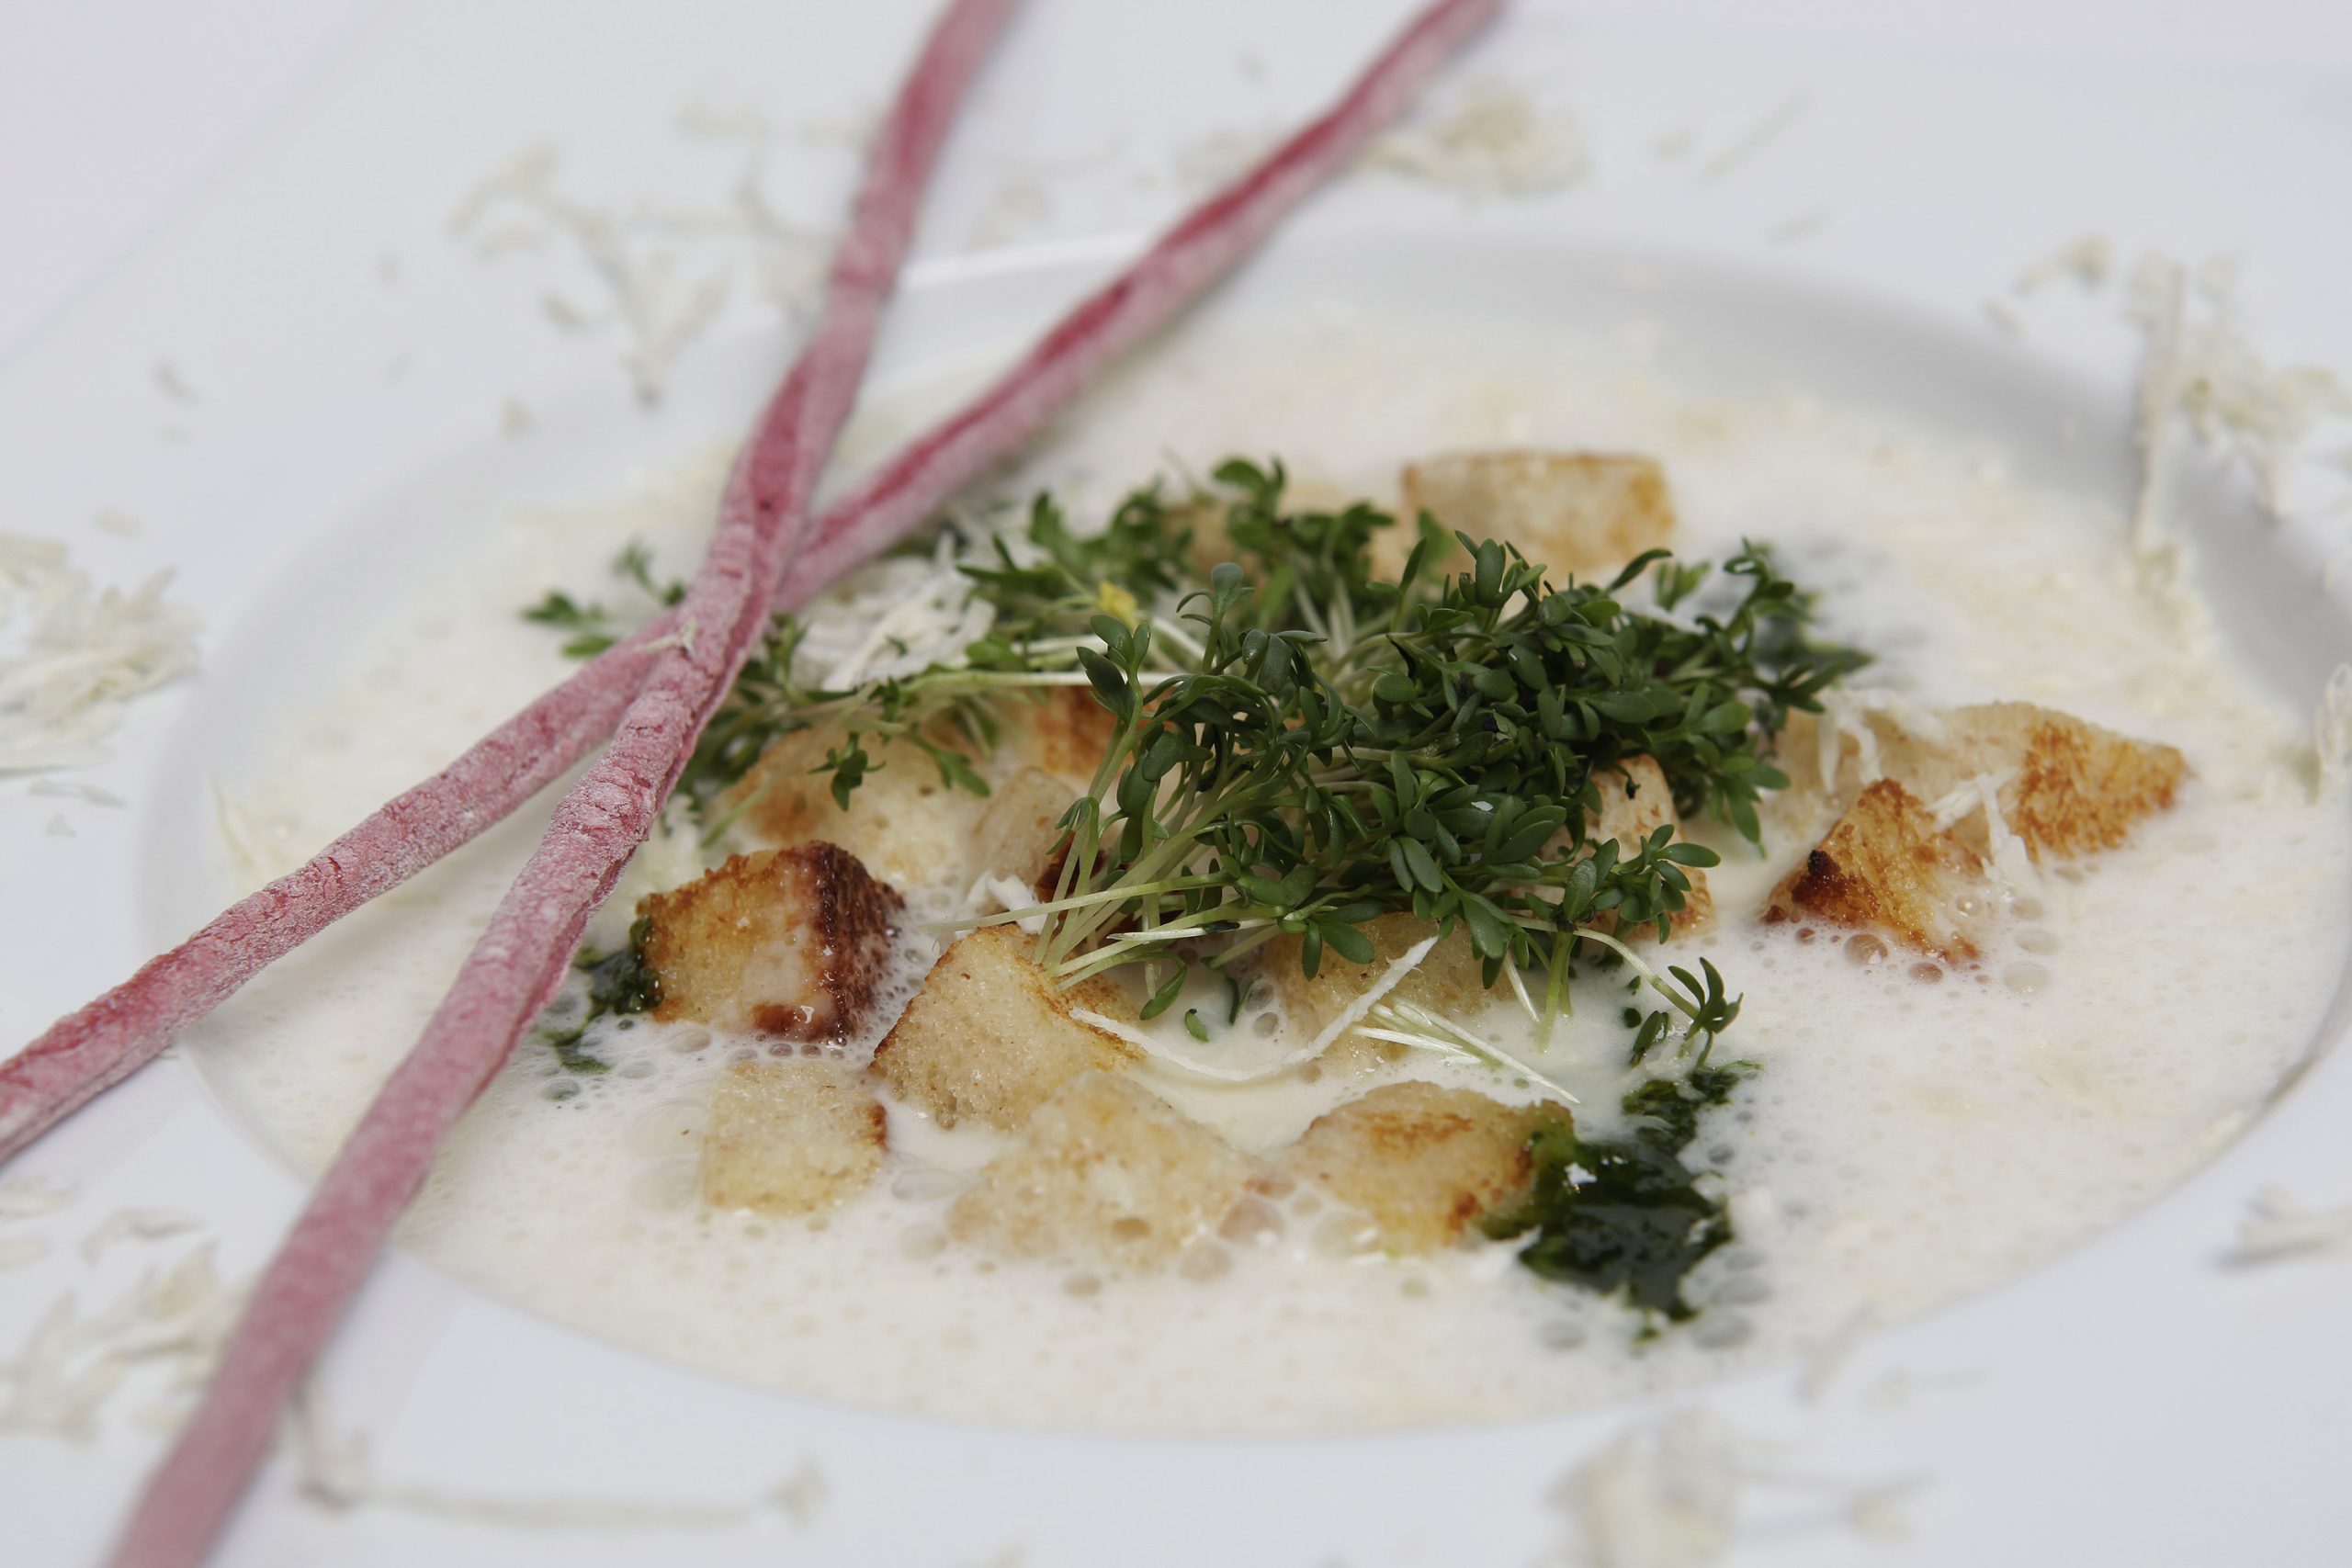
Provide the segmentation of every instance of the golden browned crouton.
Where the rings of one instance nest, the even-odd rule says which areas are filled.
[[[1884,771],[1908,784],[1923,799],[1933,800],[1978,775],[2011,774],[1996,795],[2005,822],[2037,862],[2046,856],[2069,857],[2120,846],[2139,819],[2170,807],[2188,771],[2182,753],[2168,745],[2135,740],[2073,716],[2030,704],[2011,702],[1963,706],[1942,714],[1945,739],[1931,742],[1909,734],[1896,736],[1883,747]],[[1964,824],[1968,831],[1982,836],[1982,819]]]
[[[1227,525],[1227,507],[1221,502],[1204,497],[1175,510],[1171,516],[1171,526],[1189,529],[1192,536],[1186,552],[1191,565],[1205,578],[1216,566],[1238,558]]]
[[[1031,1115],[1020,1143],[990,1162],[949,1209],[948,1228],[956,1238],[1012,1257],[1103,1262],[1138,1271],[1157,1269],[1170,1262],[1188,1242],[1211,1234],[1259,1171],[1256,1163],[1124,1076],[1091,1071],[1071,1079]]]
[[[1389,1070],[1408,1058],[1412,1048],[1396,1042],[1373,1038],[1358,1030],[1349,1031],[1326,1048],[1315,1060],[1306,1076],[1310,1079],[1328,1076],[1342,1079],[1375,1076],[1387,1077]]]
[[[1069,785],[1041,768],[1023,767],[996,787],[976,829],[971,860],[972,874],[1010,876],[1035,889],[1053,862],[1065,834],[1058,823],[1077,793]]]
[[[843,1039],[861,1025],[889,964],[895,928],[904,907],[897,892],[870,876],[856,857],[831,843],[809,842],[734,857],[684,887],[642,898],[637,911],[650,922],[642,951],[661,987],[657,1018],[695,1020],[721,1028],[806,1042]]]
[[[1797,870],[1782,881],[1769,899],[1763,917],[1768,923],[1811,920],[1879,930],[1913,949],[1959,959],[1975,954],[1956,902],[1981,875],[1982,858],[1950,832],[1937,828],[1924,806],[1895,780],[1883,779],[1866,787]]]
[[[859,858],[873,873],[902,889],[954,880],[962,875],[967,846],[986,802],[971,791],[947,785],[933,760],[914,744],[884,745],[868,736],[865,743],[878,766],[866,773],[844,811],[831,796],[832,774],[814,772],[843,738],[837,729],[799,731],[775,740],[724,801],[724,809],[741,808],[741,826],[758,843],[781,846],[817,839],[839,844]]]
[[[706,1205],[777,1214],[805,1213],[838,1203],[867,1185],[881,1167],[887,1144],[886,1114],[858,1070],[827,1059],[764,1057],[730,1066],[716,1085],[701,1155],[699,1189]]]
[[[1376,1229],[1380,1247],[1393,1254],[1425,1253],[1449,1244],[1483,1214],[1519,1195],[1530,1179],[1529,1136],[1539,1127],[1568,1117],[1556,1106],[1511,1107],[1468,1090],[1411,1081],[1384,1086],[1323,1114],[1279,1158],[1283,1170],[1363,1213]]]
[[[1204,496],[1170,508],[1170,526],[1190,529],[1192,536],[1187,553],[1192,565],[1205,578],[1216,565],[1240,558],[1227,528],[1227,503],[1213,496]],[[1329,479],[1291,472],[1287,474],[1281,506],[1285,514],[1340,512],[1361,498]],[[1400,550],[1396,558],[1401,563],[1404,552]]]
[[[1594,782],[1601,799],[1599,811],[1586,825],[1589,840],[1614,840],[1622,854],[1634,852],[1659,826],[1673,826],[1679,837],[1679,818],[1661,767],[1649,756],[1635,756],[1595,776]],[[1672,917],[1670,941],[1705,929],[1713,919],[1713,905],[1704,870],[1683,867],[1690,885],[1683,909]],[[1616,911],[1606,911],[1594,924],[1613,934],[1616,924]],[[1645,922],[1634,936],[1657,936],[1655,922]]]
[[[1060,991],[1029,956],[1030,937],[1011,926],[988,926],[967,932],[945,952],[876,1054],[874,1066],[899,1096],[922,1107],[945,1126],[968,1116],[1001,1130],[1017,1131],[1037,1107],[1070,1078],[1091,1069],[1114,1069],[1140,1055],[1132,1044],[1072,1018],[1072,1009],[1086,1009],[1116,1018],[1127,1009],[1125,992],[1100,978]]]
[[[1663,471],[1654,459],[1633,455],[1507,450],[1444,455],[1405,467],[1401,525],[1375,542],[1375,558],[1385,571],[1398,571],[1416,539],[1415,520],[1424,509],[1447,531],[1514,544],[1529,559],[1547,567],[1555,580],[1605,581],[1642,551],[1668,545],[1675,525],[1674,510]]]
[[[1405,912],[1394,912],[1365,922],[1359,928],[1372,942],[1375,953],[1371,964],[1354,964],[1326,946],[1315,977],[1306,976],[1300,966],[1300,938],[1283,935],[1266,943],[1261,972],[1275,985],[1294,1027],[1311,1040],[1383,977],[1390,964],[1437,929]],[[1480,964],[1464,928],[1457,925],[1383,999],[1412,1003],[1442,1015],[1463,1019],[1485,1008],[1487,998]]]
[[[2033,728],[2015,786],[2016,801],[2006,809],[2008,822],[2032,852],[2068,856],[2120,846],[2138,818],[2170,807],[2188,770],[2183,755],[2169,745],[2132,740],[2078,720],[2053,714]]]
[[[1042,701],[1009,700],[999,706],[1006,728],[999,754],[1006,762],[1040,770],[1066,785],[1065,799],[1091,786],[1097,769],[1116,733],[1117,719],[1094,698],[1090,688],[1061,686],[1049,688]]]

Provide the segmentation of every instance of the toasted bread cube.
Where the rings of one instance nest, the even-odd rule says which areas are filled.
[[[1882,779],[1867,786],[1799,867],[1775,888],[1762,916],[1767,923],[1815,921],[1878,930],[1915,950],[1954,958],[1973,957],[1976,952],[1957,901],[1982,880],[1983,858],[1948,830],[1939,829],[1924,806],[1894,779]]]
[[[1338,1038],[1317,1057],[1304,1075],[1309,1081],[1323,1077],[1346,1078],[1385,1077],[1412,1055],[1412,1048],[1397,1042],[1373,1038],[1358,1030],[1351,1030]]]
[[[1437,929],[1406,912],[1394,912],[1365,922],[1359,928],[1372,942],[1375,953],[1371,964],[1357,964],[1326,946],[1316,976],[1307,977],[1301,968],[1301,938],[1284,935],[1267,942],[1260,970],[1277,988],[1294,1028],[1309,1039],[1320,1033],[1385,975],[1389,965]],[[1481,964],[1464,927],[1457,925],[1383,999],[1408,1002],[1450,1018],[1468,1018],[1483,1009],[1488,998]]]
[[[2003,818],[2034,859],[2065,858],[2121,846],[2141,818],[2170,807],[2188,772],[2182,753],[2169,745],[2135,740],[2075,717],[2027,703],[2008,702],[1963,706],[1940,715],[1946,734],[1939,742],[1900,734],[1884,745],[1883,768],[1930,802],[1980,774],[2013,773],[1997,794]],[[1966,825],[1982,835],[1982,820]]]
[[[650,922],[643,946],[645,960],[661,983],[656,1018],[701,1021],[721,1029],[801,1042],[840,1041],[863,1025],[888,969],[903,904],[897,892],[870,876],[856,857],[831,843],[809,842],[734,857],[684,887],[642,898],[637,909]]]
[[[1674,530],[1675,512],[1663,471],[1656,460],[1637,455],[1503,450],[1444,455],[1408,465],[1404,468],[1402,526],[1375,541],[1375,559],[1385,571],[1398,571],[1417,537],[1415,525],[1420,511],[1429,512],[1446,532],[1510,543],[1558,579],[1606,580],[1645,550],[1667,546]]]
[[[1588,838],[1596,842],[1605,840],[1615,841],[1622,854],[1634,852],[1661,826],[1672,826],[1679,838],[1680,821],[1663,772],[1655,760],[1645,755],[1630,758],[1594,777],[1600,800],[1600,811],[1587,823]],[[1679,939],[1707,928],[1713,920],[1713,905],[1704,870],[1683,867],[1690,885],[1682,909],[1672,917],[1669,940]],[[1595,923],[1605,931],[1615,933],[1617,911],[1605,911]],[[1645,922],[1633,936],[1657,936],[1655,922]]]
[[[1170,509],[1170,526],[1189,529],[1192,536],[1187,554],[1193,567],[1205,579],[1218,564],[1241,561],[1241,552],[1234,544],[1228,528],[1229,505],[1214,495],[1202,495]],[[1286,515],[1340,512],[1362,497],[1330,478],[1287,472],[1280,507]],[[1405,550],[1398,550],[1396,559],[1401,564]],[[1406,538],[1405,548],[1409,549],[1411,538]],[[1404,519],[1409,533],[1410,518]]]
[[[990,1162],[949,1209],[948,1229],[957,1238],[1011,1257],[1101,1262],[1143,1273],[1167,1266],[1190,1241],[1212,1234],[1260,1169],[1255,1162],[1123,1075],[1089,1071],[1068,1081],[1031,1116],[1020,1143]]]
[[[1173,511],[1170,521],[1171,526],[1190,529],[1191,536],[1186,555],[1193,569],[1205,579],[1216,565],[1238,560],[1238,553],[1227,528],[1228,507],[1222,502],[1205,495]]]
[[[924,1109],[944,1127],[968,1117],[1004,1131],[1018,1131],[1036,1108],[1068,1081],[1087,1070],[1119,1068],[1140,1055],[1135,1045],[1071,1017],[1074,1009],[1087,1009],[1115,1018],[1127,1009],[1125,992],[1100,978],[1060,991],[1028,955],[1029,936],[1010,926],[987,926],[963,935],[936,961],[922,987],[876,1050],[874,1066],[897,1095]]]
[[[1056,861],[1057,850],[1066,835],[1059,821],[1076,795],[1071,787],[1042,768],[1023,767],[996,787],[976,829],[970,866],[974,875],[1011,876],[1034,889]]]
[[[707,1206],[782,1215],[807,1213],[836,1204],[865,1188],[880,1169],[887,1145],[886,1111],[858,1070],[831,1059],[764,1057],[729,1066],[713,1092],[710,1121],[701,1151],[700,1192]]]
[[[726,799],[726,808],[741,807],[741,829],[762,845],[784,847],[817,839],[840,845],[859,858],[876,875],[902,889],[962,881],[967,850],[986,802],[982,797],[944,782],[935,762],[918,747],[904,742],[884,745],[868,737],[865,745],[878,765],[866,773],[844,809],[831,796],[832,773],[815,772],[844,737],[837,730],[799,731],[775,741]]]
[[[1049,688],[1042,700],[1009,699],[999,707],[1006,730],[998,755],[1010,763],[1043,772],[1065,785],[1065,799],[1091,787],[1098,767],[1117,732],[1116,716],[1096,701],[1090,688],[1060,686]]]
[[[1375,1228],[1382,1250],[1399,1255],[1425,1253],[1449,1245],[1480,1216],[1522,1193],[1532,1175],[1528,1139],[1538,1127],[1567,1120],[1567,1111],[1553,1105],[1511,1107],[1472,1091],[1410,1080],[1378,1088],[1318,1117],[1278,1161],[1283,1171],[1364,1214]]]

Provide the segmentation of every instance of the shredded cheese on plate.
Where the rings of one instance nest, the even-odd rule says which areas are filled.
[[[169,573],[158,573],[135,590],[95,590],[87,575],[73,566],[63,544],[0,532],[0,774],[88,767],[108,758],[104,741],[119,727],[127,703],[196,669],[198,623],[190,611],[164,598]]]

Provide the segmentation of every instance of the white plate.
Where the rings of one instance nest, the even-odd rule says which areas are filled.
[[[546,270],[526,258],[488,266],[441,232],[455,195],[516,141],[548,132],[619,195],[711,185],[715,163],[663,124],[695,90],[837,113],[876,96],[921,6],[827,26],[815,8],[716,5],[579,24],[554,6],[383,18],[216,196],[0,366],[11,526],[67,535],[108,576],[171,562],[211,629],[203,680],[139,710],[105,782],[134,800],[129,819],[69,807],[78,838],[40,836],[58,802],[0,795],[7,882],[0,1038],[17,1040],[113,980],[200,904],[210,834],[199,769],[248,743],[306,679],[295,630],[345,615],[298,593],[328,560],[372,559],[368,602],[395,592],[406,547],[504,497],[586,491],[739,426],[782,354],[748,309],[684,358],[661,410],[632,405],[603,344],[561,335],[536,310]],[[2191,255],[2231,248],[2249,260],[2260,337],[2298,357],[2352,364],[2352,322],[2336,309],[2337,176],[2352,149],[2352,89],[2303,65],[2247,62],[2263,46],[2325,43],[2266,12],[2215,64],[2163,47],[2078,56],[2099,35],[2019,9],[2031,54],[1953,48],[1987,33],[1816,5],[1773,34],[1717,7],[1548,10],[1519,19],[1477,62],[1587,115],[1600,172],[1592,188],[1471,211],[1449,197],[1361,178],[1323,204],[1216,308],[1272,312],[1339,298],[1376,314],[1437,297],[1597,327],[1658,322],[1666,364],[1706,384],[1792,384],[2004,439],[2051,482],[2115,491],[2129,477],[2122,416],[2129,344],[2109,300],[2035,303],[2021,344],[1991,331],[1980,310],[2029,261],[2089,226]],[[710,1382],[547,1325],[396,1256],[381,1269],[328,1364],[338,1416],[369,1431],[384,1475],[475,1493],[737,1500],[817,1459],[832,1499],[805,1532],[775,1516],[716,1535],[529,1534],[383,1512],[327,1516],[270,1473],[225,1554],[238,1563],[763,1562],[978,1563],[1016,1546],[1027,1564],[1521,1562],[1563,1535],[1544,1493],[1572,1461],[1655,1411],[1340,1442],[1151,1442],[1007,1436],[815,1406]],[[2352,1072],[2335,1054],[2222,1160],[2136,1219],[2026,1280],[1867,1345],[1817,1404],[1781,1370],[1706,1395],[1725,1420],[1788,1441],[1787,1470],[1853,1483],[1917,1476],[1906,1545],[1869,1543],[1836,1523],[1834,1496],[1764,1490],[1741,1535],[1739,1562],[2326,1562],[2352,1511],[2335,1476],[2352,1380],[2352,1269],[2319,1265],[2239,1275],[2214,1266],[2251,1191],[2274,1179],[2323,1202],[2352,1198],[2335,1150]],[[1035,7],[968,126],[876,385],[1019,338],[1174,204],[1170,151],[1203,131],[1293,114],[1329,85],[1400,6],[1196,6],[1114,19],[1069,3]],[[117,1205],[175,1204],[212,1218],[232,1273],[259,1262],[300,1190],[172,1061],[83,1116],[22,1165],[76,1181],[83,1201],[42,1233],[67,1240]],[[2216,505],[2205,559],[2225,618],[2283,692],[2306,699],[2348,640],[2319,570],[2335,543],[2312,533],[2261,536]],[[87,1562],[155,1449],[120,1417],[87,1450],[2,1436],[10,1562]],[[1013,155],[1058,158],[1025,251],[966,254]],[[0,1281],[0,1346],[85,1273],[64,1250]],[[775,175],[788,212],[827,214],[847,171],[838,152],[788,150]],[[1804,107],[1752,159],[1710,179],[1699,168],[1787,102]],[[81,527],[103,505],[150,520],[128,543]],[[158,396],[151,368],[168,358],[203,399],[188,408]],[[537,434],[507,443],[496,424],[510,395],[537,412]],[[1899,1409],[1863,1397],[1893,1372],[1923,1384]],[[1665,160],[1654,141],[1688,127],[1701,150]],[[2084,421],[2081,445],[2055,439],[2062,412]],[[195,714],[251,727],[198,733]]]

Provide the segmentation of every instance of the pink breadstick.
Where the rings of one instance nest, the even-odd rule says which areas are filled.
[[[1465,39],[1500,11],[1503,0],[1449,0],[1420,12],[1335,105],[1239,178],[1185,216],[1130,268],[1073,309],[1014,366],[969,403],[847,494],[828,518],[840,524],[819,531],[788,567],[779,605],[796,609],[851,569],[889,548],[932,515],[933,495],[952,494],[1035,434],[1103,367],[1157,332],[1262,242],[1274,226],[1317,187],[1344,169],[1374,135],[1393,119]]]
[[[913,159],[926,77],[942,98],[953,98],[1003,7],[960,4],[936,33],[888,132],[816,342],[772,407],[734,479],[720,533],[682,614],[687,646],[664,657],[608,755],[571,793],[417,1049],[379,1095],[264,1279],[207,1401],[153,1482],[114,1560],[139,1568],[198,1561],[243,1490],[285,1398],[367,1271],[447,1131],[558,987],[584,923],[650,825],[695,739],[764,624],[764,603],[789,554],[809,490],[853,395],[878,306],[905,243],[912,197],[891,186],[893,168],[927,165],[938,135]],[[1189,220],[1137,270],[1152,282],[1137,306],[1114,285],[1073,317],[1090,331],[1052,340],[1082,367],[1057,384],[1053,355],[1036,355],[983,400],[982,414],[894,467],[912,484],[967,466],[948,489],[989,460],[975,430],[992,427],[1009,443],[1028,433],[1092,368],[1222,271],[1257,234],[1354,150],[1469,31],[1498,8],[1498,0],[1448,0],[1424,14],[1335,112],[1205,209],[1248,236],[1227,251]],[[855,243],[894,194],[910,209],[869,247]],[[865,529],[859,548],[868,554],[920,520],[929,502],[903,522]],[[694,648],[695,630],[732,615],[717,652]],[[951,37],[967,11],[974,33],[960,51]],[[1114,333],[1114,347],[1088,355],[1091,333]]]
[[[179,1568],[203,1560],[265,1453],[283,1405],[363,1280],[447,1134],[559,986],[586,921],[650,829],[702,727],[763,631],[785,561],[806,526],[808,501],[857,394],[879,318],[910,240],[919,200],[966,88],[1010,13],[1012,0],[953,0],[927,40],[871,153],[851,224],[835,256],[824,306],[807,348],[763,413],[730,479],[713,543],[678,612],[679,643],[662,651],[606,751],[563,798],[541,843],[509,890],[416,1048],[394,1072],[326,1173],[256,1290],[206,1396],[150,1483],[112,1558],[118,1568]]]
[[[152,1059],[187,1025],[208,1013],[258,971],[332,923],[451,852],[550,784],[608,736],[652,664],[645,648],[672,629],[667,619],[637,632],[509,720],[440,773],[395,798],[301,867],[231,907],[183,943],[143,965],[129,981],[60,1021],[0,1067],[0,1165],[37,1139],[53,1124]]]
[[[134,1071],[272,961],[500,821],[605,740],[648,665],[641,647],[673,629],[667,617],[601,656],[512,719],[439,775],[391,802],[296,872],[242,901],[106,996],[61,1021],[0,1068],[0,1165],[95,1096]],[[1010,373],[863,481],[822,515],[787,575],[783,603],[797,607],[846,569],[887,548],[1057,414],[1102,367],[1193,302],[1309,187],[1271,179],[1278,164],[1326,179],[1438,60],[1447,40],[1482,21],[1496,6],[1464,4],[1432,9],[1367,73],[1349,98],[1242,182],[1193,210],[1159,245],[1065,317]]]

